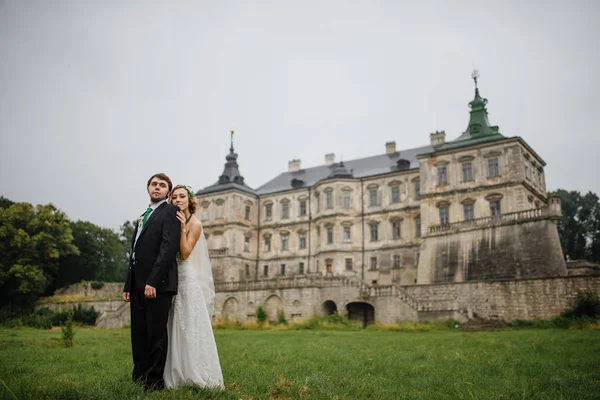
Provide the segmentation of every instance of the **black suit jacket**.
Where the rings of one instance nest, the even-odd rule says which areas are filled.
[[[135,259],[130,258],[127,278],[124,288],[124,292],[130,292],[134,289],[144,291],[146,283],[155,288],[158,293],[164,293],[177,294],[178,279],[176,255],[179,250],[180,236],[180,223],[176,216],[178,208],[165,202],[155,209],[146,222],[136,244],[135,240],[139,226],[134,231],[131,245],[132,249],[131,255],[135,254]]]

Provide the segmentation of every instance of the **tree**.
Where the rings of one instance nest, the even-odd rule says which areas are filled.
[[[74,242],[80,253],[68,255],[60,259],[60,273],[55,286],[60,287],[83,280],[92,280],[108,282],[116,281],[120,282],[124,280],[127,263],[125,256],[125,250],[119,234],[109,229],[100,227],[90,222],[84,221],[77,221],[70,224],[73,232]]]
[[[592,261],[600,261],[600,200],[595,193],[589,192],[583,196],[577,191],[567,191],[560,189],[555,192],[561,198],[562,204],[562,217],[559,221],[558,226],[558,230],[559,236],[566,260],[585,259]]]
[[[131,241],[135,230],[135,226],[133,222],[127,220],[120,228],[120,240],[124,247],[125,251],[125,257],[126,261],[130,259],[131,253]]]
[[[78,250],[73,243],[73,236],[66,215],[51,205],[39,205],[35,207],[28,203],[15,203],[5,208],[0,208],[0,308],[9,307],[17,309],[31,307],[34,303],[53,283],[58,273],[59,267],[59,257],[71,254],[78,254]]]
[[[2,196],[0,196],[0,208],[7,208],[11,206],[14,202]]]

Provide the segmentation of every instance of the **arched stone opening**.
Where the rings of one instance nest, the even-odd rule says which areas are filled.
[[[270,295],[272,296],[268,297],[264,304],[265,311],[267,314],[269,321],[277,321],[279,315],[283,310],[283,301],[279,296],[275,295]]]
[[[348,313],[348,319],[352,321],[358,321],[362,322],[364,328],[369,323],[373,323],[375,320],[375,311],[373,305],[365,302],[351,302],[346,305],[347,315]]]
[[[223,306],[222,316],[228,320],[235,321],[239,320],[239,303],[237,299],[233,297],[229,297],[225,302]]]
[[[322,305],[322,307],[324,315],[328,316],[338,312],[337,306],[336,303],[330,300],[326,300]]]

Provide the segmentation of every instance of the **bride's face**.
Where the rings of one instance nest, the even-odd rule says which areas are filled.
[[[175,189],[172,194],[171,203],[177,206],[183,211],[189,208],[189,198],[187,193],[185,189],[181,188]]]

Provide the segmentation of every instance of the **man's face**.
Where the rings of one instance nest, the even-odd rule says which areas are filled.
[[[156,177],[154,177],[151,181],[147,189],[150,196],[151,203],[156,203],[166,199],[169,193],[169,187],[167,182]]]

